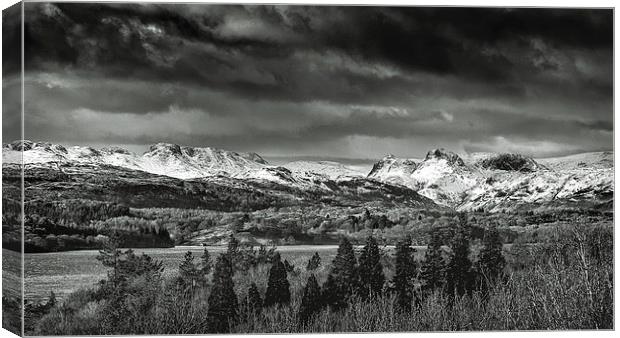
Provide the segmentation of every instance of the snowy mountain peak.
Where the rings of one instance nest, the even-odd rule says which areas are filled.
[[[390,154],[374,164],[368,176],[372,178],[379,176],[400,176],[406,174],[410,174],[414,172],[417,166],[416,160],[412,159],[406,159],[396,158],[394,155]]]
[[[248,152],[250,153],[242,154],[241,155],[242,157],[248,160],[262,164],[267,165],[268,165],[268,162],[261,157],[261,156],[254,152]]]
[[[546,169],[546,167],[538,163],[532,158],[517,154],[503,153],[505,154],[498,154],[484,159],[478,162],[478,165],[486,169],[490,169],[507,171],[511,171],[532,172],[537,170]]]
[[[440,204],[462,210],[476,210],[480,208],[491,211],[509,207],[517,207],[521,203],[544,203],[557,200],[576,201],[591,199],[609,199],[614,189],[613,152],[598,152],[535,160],[518,154],[471,154],[466,157],[467,162],[454,153],[443,149],[435,149],[428,152],[424,160],[386,156],[375,164],[368,175],[369,179],[406,187]],[[2,158],[4,164],[17,163],[58,168],[68,165],[109,165],[184,179],[224,176],[240,180],[256,180],[273,182],[303,189],[331,189],[333,181],[354,180],[364,176],[355,167],[329,161],[294,161],[279,167],[270,165],[256,153],[244,154],[213,148],[186,147],[167,143],[154,144],[141,156],[121,148],[113,147],[98,149],[80,146],[63,146],[46,142],[16,141],[8,144],[3,144]]]
[[[294,161],[282,165],[296,174],[305,177],[312,177],[317,174],[321,175],[332,180],[345,180],[353,178],[365,177],[364,173],[352,167],[344,165],[340,163],[331,161]]]
[[[144,154],[161,155],[165,155],[163,156],[172,155],[181,155],[181,148],[180,146],[176,144],[164,143],[158,143],[150,146],[148,151]]]
[[[448,164],[453,165],[464,166],[465,164],[461,157],[454,152],[448,151],[442,148],[434,149],[429,151],[425,157],[425,161],[430,160],[436,159],[441,160],[439,159],[447,160]]]
[[[112,154],[122,154],[129,155],[132,153],[127,150],[123,148],[119,147],[106,147],[101,149],[101,152]]]
[[[375,164],[368,177],[384,182],[403,185],[440,204],[454,207],[461,210],[470,210],[480,208],[487,210],[499,210],[508,206],[517,206],[521,203],[543,203],[560,199],[572,201],[605,197],[613,191],[613,153],[606,152],[579,154],[562,157],[536,160],[519,154],[469,154],[467,163],[455,153],[441,149],[436,149],[428,152],[426,159],[415,166],[404,165],[408,159],[385,158]]]
[[[70,147],[44,142],[16,141],[9,144],[3,145],[3,163],[18,163],[22,161],[22,155],[25,164],[66,163],[74,163],[100,165],[104,164],[116,166],[179,178],[191,178],[212,176],[222,174],[232,176],[244,174],[248,171],[255,171],[265,166],[266,162],[258,154],[243,154],[219,149],[209,148],[186,147],[168,143],[158,143],[150,146],[148,151],[141,156],[118,147],[109,147],[98,150],[91,147],[74,146]]]

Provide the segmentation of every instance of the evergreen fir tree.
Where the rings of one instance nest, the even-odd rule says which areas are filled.
[[[263,301],[260,294],[257,286],[255,283],[251,283],[251,284],[248,290],[248,295],[247,300],[248,310],[253,313],[257,314],[261,312],[262,310],[263,305]]]
[[[280,258],[280,254],[277,254],[273,259],[272,266],[270,270],[267,288],[264,303],[265,307],[270,307],[274,305],[287,304],[290,302],[290,296],[289,283],[287,279],[287,273],[284,265]]]
[[[357,284],[357,274],[356,259],[352,244],[350,242],[345,236],[341,242],[337,251],[337,253],[333,261],[332,273],[337,277],[337,281],[343,286],[343,291],[345,291],[346,295],[351,295],[356,288]]]
[[[204,278],[200,270],[196,266],[194,262],[193,252],[189,251],[185,254],[183,262],[179,265],[179,276],[182,283],[184,287],[188,288],[193,291],[199,285],[203,284]]]
[[[234,291],[233,277],[233,271],[229,256],[225,254],[221,254],[217,260],[213,277],[213,286],[208,300],[209,306],[207,316],[207,320],[210,333],[224,333],[229,332],[230,327],[236,320],[238,313],[238,302],[237,297]]]
[[[311,274],[308,279],[305,287],[300,307],[298,316],[300,325],[305,325],[314,315],[320,311],[322,307],[321,300],[321,291],[318,283],[314,274]]]
[[[50,291],[50,295],[45,305],[45,307],[49,312],[49,309],[53,308],[57,303],[57,301],[55,293],[52,291]]]
[[[201,257],[201,271],[202,275],[206,278],[207,275],[211,272],[212,266],[211,258],[209,252],[205,248]]]
[[[227,254],[232,265],[234,270],[236,270],[240,260],[240,256],[239,241],[231,234],[229,238],[229,240],[227,248]]]
[[[357,288],[358,283],[358,279],[355,255],[351,244],[345,236],[340,243],[336,256],[332,262],[332,266],[328,279],[330,283],[326,283],[325,287],[329,302],[326,304],[335,310],[343,308],[347,306],[347,301]],[[330,281],[329,276],[332,276]]]
[[[318,253],[319,252],[315,252],[308,262],[306,268],[307,271],[312,271],[317,269],[321,264],[321,259]]]
[[[470,248],[468,229],[466,226],[461,226],[457,231],[452,240],[451,247],[452,252],[451,257],[446,269],[446,288],[445,290],[449,296],[457,295],[461,296],[468,292],[473,288],[474,284],[472,272],[472,264],[469,258]]]
[[[411,246],[411,239],[408,235],[408,237],[398,242],[396,246],[395,261],[395,275],[393,278],[393,282],[394,288],[397,294],[397,304],[400,309],[406,311],[410,311],[413,299],[413,280],[415,276],[416,269],[413,255],[414,250]]]
[[[287,272],[288,273],[292,273],[294,271],[294,267],[289,261],[285,259],[284,262],[285,269]]]
[[[321,298],[321,302],[323,306],[329,306],[334,310],[346,307],[346,301],[339,292],[339,289],[334,275],[329,274],[322,288]]]
[[[483,240],[483,247],[480,252],[479,256],[478,269],[482,285],[483,286],[488,283],[494,282],[502,273],[506,263],[502,250],[503,244],[497,228],[493,226],[486,230]]]
[[[385,278],[383,271],[383,267],[380,261],[381,257],[380,251],[376,241],[372,236],[369,236],[363,249],[360,255],[359,262],[359,292],[362,297],[368,297],[371,295],[378,295],[381,293]]]
[[[422,285],[422,290],[426,291],[430,291],[440,287],[443,285],[445,276],[445,262],[442,256],[442,240],[440,231],[437,229],[433,229],[431,233],[431,238],[425,254],[424,260],[421,267],[420,278]]]
[[[115,233],[104,243],[103,247],[99,252],[97,259],[106,267],[112,268],[108,273],[108,279],[102,285],[102,293],[107,294],[121,291],[126,285],[129,280],[138,276],[147,274],[156,275],[160,274],[163,270],[163,263],[160,261],[156,261],[146,254],[136,255],[133,250],[129,249],[124,252],[118,249],[120,241],[117,233]]]
[[[120,244],[120,238],[118,233],[114,232],[108,239],[104,241],[101,250],[99,250],[99,255],[95,258],[100,261],[104,266],[112,269],[108,274],[108,279],[115,287],[119,282],[119,263],[121,259],[122,253],[119,248]]]

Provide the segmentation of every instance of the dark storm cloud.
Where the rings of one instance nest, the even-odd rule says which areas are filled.
[[[365,152],[361,149],[371,142],[385,145],[368,151],[368,156],[378,156],[393,144],[394,152],[414,156],[426,151],[422,147],[436,143],[459,149],[501,146],[496,139],[517,141],[529,139],[566,145],[566,152],[574,148],[571,144],[589,141],[588,147],[612,147],[612,14],[611,10],[353,7],[175,5],[138,4],[53,4],[27,3],[26,8],[26,63],[27,129],[32,137],[54,141],[140,144],[163,141],[246,150],[261,150],[277,155],[301,152],[312,155],[349,156]]]

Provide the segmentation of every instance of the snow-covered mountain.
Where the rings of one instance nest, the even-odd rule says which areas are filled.
[[[407,185],[406,182],[411,175],[417,169],[418,163],[422,160],[414,159],[405,159],[397,158],[391,154],[385,157],[381,160],[374,164],[368,176],[371,177],[381,177],[383,180],[403,185]]]
[[[175,144],[159,143],[151,146],[148,151],[141,155],[133,153],[121,148],[107,148],[97,149],[77,146],[69,147],[43,142],[23,141],[3,145],[3,163],[18,163],[23,155],[23,164],[48,164],[52,163],[65,164],[75,163],[80,164],[111,165],[184,179],[222,175],[234,177],[239,176],[247,176],[247,172],[256,172],[268,166],[267,162],[255,153],[245,154],[207,147],[203,148],[179,146]]]
[[[377,180],[406,186],[433,200],[437,203],[450,206],[457,204],[462,198],[462,194],[476,185],[476,176],[457,154],[441,149],[436,149],[428,152],[424,160],[420,161],[415,159],[400,159],[390,155],[375,164],[368,177]]]
[[[320,174],[331,180],[339,180],[364,177],[366,176],[366,174],[352,167],[344,165],[340,163],[331,161],[294,161],[285,164],[282,166],[299,175],[309,175]]]
[[[162,143],[154,144],[144,154],[139,155],[118,147],[97,149],[78,146],[67,147],[46,142],[18,141],[3,145],[3,163],[21,163],[32,165],[53,166],[64,164],[110,165],[183,179],[225,176],[225,177],[246,180],[264,180],[307,189],[326,189],[325,180],[343,180],[364,177],[364,173],[359,172],[335,162],[323,162],[299,161],[279,166],[269,165],[262,157],[255,153],[240,153],[207,147],[202,148],[181,146],[174,144]]]
[[[306,190],[336,191],[335,182],[369,180],[405,187],[429,198],[437,204],[463,210],[483,209],[489,211],[497,211],[530,203],[538,204],[555,201],[576,201],[612,198],[614,178],[613,171],[613,152],[587,153],[555,158],[534,159],[515,154],[474,153],[462,157],[444,149],[430,150],[424,159],[404,159],[389,155],[377,162],[367,176],[356,168],[331,161],[297,161],[278,166],[269,165],[263,158],[254,153],[246,154],[212,148],[185,147],[173,144],[159,143],[152,146],[144,154],[139,155],[120,148],[66,147],[51,143],[25,141],[3,145],[3,163],[19,163],[22,159],[25,164],[55,168],[70,165],[109,165],[182,179],[205,178],[212,180],[224,180],[233,185],[231,180],[276,183],[283,186]]]
[[[542,203],[559,200],[575,201],[599,198],[613,195],[613,153],[607,152],[583,154],[537,160],[516,154],[472,154],[462,158],[456,154],[442,149],[430,150],[424,160],[419,162],[412,159],[400,159],[389,156],[376,163],[367,177],[381,181],[404,185],[433,200],[437,203],[462,210],[483,209],[493,211],[514,207],[528,203]]]

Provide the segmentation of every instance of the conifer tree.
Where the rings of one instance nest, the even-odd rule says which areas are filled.
[[[493,283],[501,274],[505,266],[506,262],[502,252],[503,244],[497,228],[494,226],[490,226],[485,232],[483,240],[483,247],[480,252],[479,257],[478,268],[481,280],[481,283]]]
[[[50,295],[46,303],[45,307],[48,309],[50,309],[54,307],[57,303],[57,301],[55,293],[52,291],[50,291]]]
[[[238,313],[238,302],[237,297],[234,291],[233,277],[233,271],[229,256],[225,254],[221,254],[217,260],[213,277],[213,286],[208,300],[209,306],[207,316],[207,320],[210,333],[224,333],[228,332],[230,327],[236,320]]]
[[[211,272],[212,266],[211,258],[209,252],[205,248],[201,257],[201,272],[204,277],[205,277]]]
[[[288,272],[286,273],[290,273],[294,271],[294,266],[286,259],[285,258],[284,262],[285,270]]]
[[[395,275],[393,278],[394,287],[397,294],[397,304],[400,309],[406,311],[410,311],[413,299],[413,280],[415,276],[416,268],[414,258],[413,256],[414,250],[411,246],[411,239],[408,235],[407,238],[399,241],[396,246],[395,261]]]
[[[467,226],[461,226],[457,231],[452,239],[451,248],[452,252],[451,257],[446,269],[446,291],[449,296],[457,295],[461,296],[468,292],[473,288],[474,284],[472,272],[472,264],[469,258],[470,248],[470,244],[468,230]]]
[[[227,254],[232,265],[234,270],[236,270],[238,263],[239,265],[240,256],[239,241],[231,234],[229,238],[229,240],[227,248]]]
[[[287,279],[287,272],[279,254],[277,253],[273,259],[272,266],[269,272],[269,277],[264,304],[266,308],[274,305],[287,304],[290,302],[290,296],[289,283]]]
[[[436,228],[432,230],[430,242],[425,253],[424,260],[421,267],[420,276],[420,280],[422,284],[422,290],[427,291],[433,290],[442,286],[444,282],[446,265],[442,255],[442,240],[440,231]]]
[[[203,284],[203,277],[200,270],[196,266],[194,262],[193,252],[189,251],[185,254],[183,262],[179,265],[179,276],[184,287],[188,288],[193,291],[197,286]]]
[[[338,309],[346,307],[348,298],[353,295],[353,292],[357,289],[358,281],[355,255],[351,244],[346,237],[342,239],[332,264],[332,268],[330,272],[331,282],[325,286],[327,295],[329,295],[330,302],[327,304],[334,309]],[[330,280],[328,275],[328,282]]]
[[[98,260],[106,267],[113,268],[108,274],[108,280],[112,282],[113,286],[116,286],[119,282],[119,264],[121,259],[122,253],[119,248],[120,244],[120,238],[118,233],[114,232],[108,239],[103,242],[102,250],[99,250],[99,255],[95,258]]]
[[[263,301],[260,294],[257,286],[255,283],[251,283],[251,284],[248,290],[248,295],[247,300],[248,310],[256,314],[260,313],[262,310],[263,305]]]
[[[312,271],[317,269],[321,264],[321,259],[317,251],[314,254],[309,260],[307,264],[306,269],[308,271]]]
[[[383,271],[383,267],[380,261],[381,255],[376,240],[371,236],[369,236],[363,249],[360,255],[359,262],[359,292],[362,297],[368,297],[371,295],[378,295],[381,293],[385,278]]]
[[[346,301],[339,292],[339,289],[335,278],[333,274],[328,274],[327,279],[323,285],[322,290],[321,296],[322,306],[330,306],[334,310],[346,307]]]
[[[318,283],[314,274],[311,274],[308,279],[305,287],[300,307],[298,316],[300,325],[305,325],[314,315],[320,311],[322,307],[321,298],[321,291]]]
[[[333,261],[332,274],[337,277],[337,281],[341,284],[346,295],[351,295],[356,288],[358,279],[355,254],[352,245],[348,239],[344,237],[341,242],[337,251],[337,253]]]

